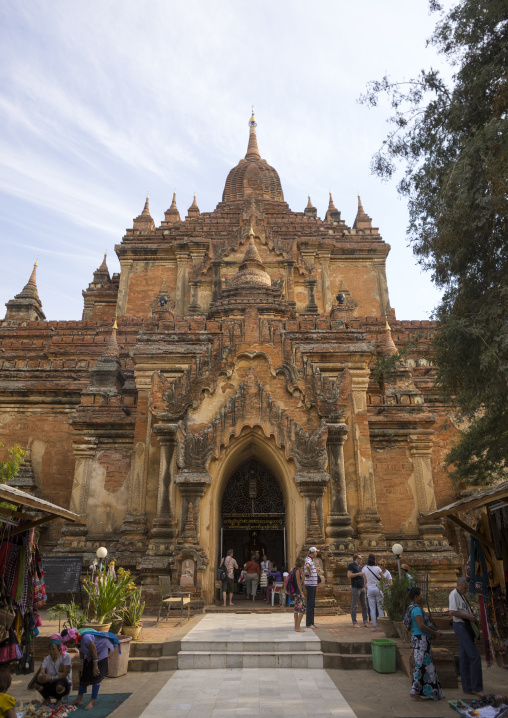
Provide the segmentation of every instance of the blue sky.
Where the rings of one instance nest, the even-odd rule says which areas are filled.
[[[439,297],[427,274],[420,272],[406,240],[407,209],[391,184],[370,175],[370,158],[386,136],[389,110],[385,104],[372,111],[356,102],[368,81],[387,73],[398,79],[408,79],[423,67],[442,67],[442,61],[426,43],[437,19],[424,0],[365,0],[353,3],[342,0],[259,0],[255,3],[227,0],[212,3],[199,0],[50,0],[3,0],[0,4],[0,242],[2,265],[0,307],[22,289],[38,256],[38,289],[47,319],[79,319],[83,310],[81,290],[87,287],[106,250],[111,273],[120,269],[113,249],[142,208],[148,191],[153,219],[159,225],[176,189],[179,212],[184,217],[195,192],[200,211],[211,211],[220,200],[227,173],[246,152],[251,104],[255,107],[261,155],[279,171],[286,200],[294,211],[302,211],[310,194],[321,218],[326,212],[329,189],[344,220],[351,225],[355,217],[358,191],[372,220],[392,249],[388,259],[389,296],[399,319],[427,319]]]

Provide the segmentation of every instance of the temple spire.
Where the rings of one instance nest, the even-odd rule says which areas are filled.
[[[115,316],[115,318],[110,337],[107,343],[105,351],[103,356],[119,357],[119,349],[117,341],[117,320]]]
[[[386,355],[392,356],[397,353],[397,348],[393,340],[391,333],[391,329],[388,323],[388,320],[385,316],[385,326],[384,331],[380,335],[378,339],[377,346],[379,352]]]
[[[358,196],[358,208],[356,217],[353,226],[354,229],[359,230],[369,229],[372,228],[372,222],[371,218],[364,210],[359,193]]]
[[[252,114],[249,123],[250,130],[249,137],[247,152],[244,159],[251,159],[256,160],[261,159],[257,143],[256,129],[257,123],[255,119],[254,112],[254,108],[252,108]]]
[[[97,268],[96,273],[107,273],[109,276],[109,270],[107,264],[107,251],[106,251],[102,262],[98,269]]]
[[[340,221],[340,213],[335,206],[334,203],[331,191],[329,193],[329,205],[325,217],[325,221]]]
[[[38,262],[36,259],[28,281],[20,293],[6,303],[7,311],[5,316],[5,320],[21,321],[25,320],[32,321],[40,321],[46,318],[42,310],[42,304],[38,294],[36,278],[36,273]]]
[[[147,193],[147,195],[143,211],[142,212],[142,216],[146,216],[150,217],[149,204],[149,196]]]
[[[171,224],[176,223],[181,221],[179,213],[176,202],[176,191],[174,191],[172,201],[169,209],[165,213],[165,224]]]
[[[317,218],[317,210],[312,204],[311,198],[309,194],[308,198],[308,202],[306,207],[304,210],[304,215],[309,218]]]
[[[200,211],[196,200],[196,194],[194,194],[194,196],[193,201],[191,205],[188,209],[188,217],[191,218],[197,217],[200,215]]]
[[[27,289],[29,285],[34,287],[35,289],[36,294],[37,292],[36,275],[36,271],[38,264],[38,260],[36,259],[29,279],[26,286],[25,285],[25,289]]]

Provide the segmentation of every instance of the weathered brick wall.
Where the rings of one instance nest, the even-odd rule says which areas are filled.
[[[413,471],[413,465],[409,458],[407,445],[398,443],[391,446],[373,446],[372,452],[378,509],[385,532],[395,532],[404,529],[409,533],[416,532],[417,528],[411,518],[415,510],[416,498],[409,483],[409,479]]]
[[[176,301],[177,270],[176,266],[153,264],[146,262],[140,262],[138,266],[135,266],[129,278],[128,297],[126,315],[132,317],[147,317],[151,316],[151,304],[157,297],[164,280],[168,289],[168,296],[171,300]]]

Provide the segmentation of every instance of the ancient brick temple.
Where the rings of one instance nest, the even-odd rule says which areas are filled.
[[[323,220],[310,201],[301,213],[288,208],[277,171],[261,158],[252,116],[247,153],[227,177],[221,201],[213,212],[201,213],[195,199],[182,220],[175,199],[157,227],[147,204],[116,248],[122,271],[110,277],[105,257],[85,292],[82,321],[46,321],[37,291],[35,267],[25,288],[9,303],[0,330],[0,441],[6,446],[17,443],[29,451],[19,484],[88,518],[87,527],[53,527],[42,537],[48,550],[90,554],[102,543],[119,561],[137,571],[149,593],[159,574],[171,572],[175,585],[187,586],[206,601],[212,600],[219,556],[232,545],[240,562],[254,549],[264,550],[280,564],[289,565],[312,544],[317,545],[326,581],[319,590],[338,597],[347,587],[345,567],[355,547],[392,560],[391,547],[396,540],[404,545],[404,560],[440,584],[453,578],[460,559],[441,523],[422,524],[421,515],[455,498],[441,463],[450,441],[446,407],[440,404],[434,384],[429,338],[432,322],[397,321],[389,301],[385,265],[389,249],[358,200],[358,214],[349,227],[331,200]],[[378,380],[372,370],[377,357],[390,353],[416,333],[423,333],[413,353]]]

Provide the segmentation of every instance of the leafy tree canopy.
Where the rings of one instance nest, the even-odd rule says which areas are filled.
[[[18,446],[14,446],[7,449],[8,459],[4,461],[0,461],[0,483],[5,483],[11,479],[15,478],[19,471],[20,466],[27,452]],[[4,445],[0,443],[0,450]]]
[[[505,477],[508,469],[508,56],[508,3],[504,0],[462,0],[445,15],[435,0],[430,1],[431,10],[440,12],[440,18],[429,42],[449,61],[454,73],[450,82],[435,70],[422,70],[417,77],[406,82],[396,82],[387,77],[369,84],[360,102],[375,107],[381,96],[388,96],[393,112],[388,121],[392,127],[379,152],[373,157],[372,171],[383,179],[391,178],[400,164],[404,170],[397,189],[407,199],[409,210],[408,236],[420,264],[431,272],[434,283],[444,291],[434,316],[440,322],[433,341],[438,367],[437,381],[445,397],[454,404],[464,423],[457,442],[447,457],[454,478],[474,484],[486,484]]]

